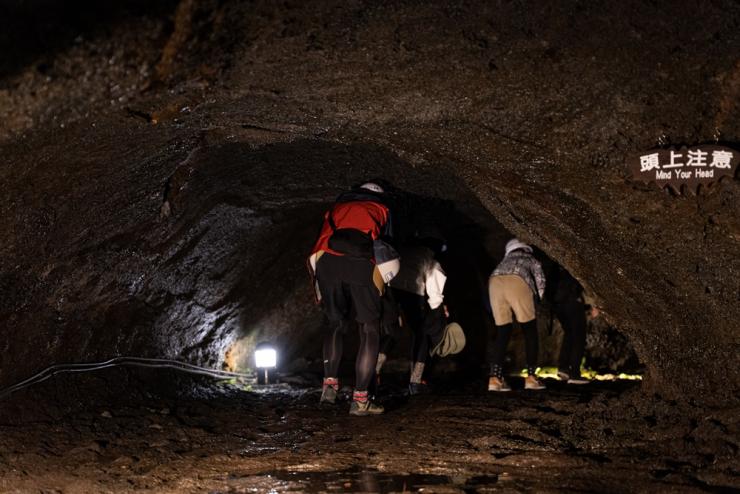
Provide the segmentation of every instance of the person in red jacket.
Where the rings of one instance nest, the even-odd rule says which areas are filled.
[[[379,349],[380,321],[382,314],[382,297],[386,281],[376,265],[374,254],[374,241],[383,237],[390,237],[390,209],[384,202],[384,189],[375,182],[368,182],[338,197],[333,207],[325,214],[323,226],[309,258],[309,270],[312,274],[317,298],[333,328],[325,337],[323,348],[324,364],[324,377],[321,401],[334,403],[339,387],[338,370],[343,350],[343,336],[353,318],[358,324],[360,342],[355,367],[355,386],[350,414],[355,415],[383,414],[383,407],[372,402],[368,395],[368,386],[373,378]]]

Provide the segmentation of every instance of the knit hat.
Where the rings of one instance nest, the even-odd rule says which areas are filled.
[[[518,238],[513,238],[506,243],[505,250],[505,255],[507,255],[511,252],[518,249],[522,249],[527,251],[531,253],[533,249],[528,245],[522,242]]]
[[[453,354],[457,354],[465,348],[466,340],[465,335],[461,326],[458,323],[454,322],[446,325],[444,329],[444,333],[440,341],[434,348],[430,350],[430,355],[437,355],[443,357]]]

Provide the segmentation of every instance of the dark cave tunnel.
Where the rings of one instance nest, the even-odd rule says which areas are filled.
[[[382,176],[394,185],[397,239],[402,244],[420,222],[434,221],[448,241],[449,248],[441,260],[449,278],[445,295],[452,319],[465,327],[468,344],[463,353],[436,364],[436,373],[447,374],[453,371],[476,377],[485,376],[488,348],[495,334],[487,298],[487,279],[512,235],[476,200],[474,195],[441,167],[438,174],[422,174],[383,148],[307,141],[275,144],[255,150],[237,143],[197,147],[166,181],[160,218],[147,235],[158,237],[154,249],[160,254],[154,269],[128,274],[137,281],[131,297],[105,309],[104,325],[94,337],[94,354],[106,358],[116,331],[128,332],[132,323],[142,329],[133,335],[148,335],[148,340],[129,339],[128,353],[152,356],[164,356],[240,372],[253,368],[253,350],[260,341],[274,344],[280,352],[280,371],[287,374],[306,373],[316,376],[321,372],[321,339],[327,324],[311,296],[304,260],[313,242],[323,214],[336,193],[369,176]],[[638,372],[642,369],[626,336],[607,324],[597,321],[590,324],[586,366],[605,373]],[[561,337],[559,325],[545,301],[540,310],[539,322],[541,366],[555,366]],[[507,364],[511,371],[523,367],[523,345],[519,331],[510,341]],[[408,342],[401,340],[390,355],[398,360],[396,368],[402,368]],[[350,332],[344,367],[350,371],[357,336]],[[537,256],[549,272],[557,264],[538,248]]]
[[[236,326],[231,331],[218,326],[227,324],[230,316],[208,316],[192,325],[203,328],[212,320],[211,334],[197,337],[197,343],[186,348],[182,355],[208,362],[220,363],[229,370],[240,371],[253,368],[253,350],[258,343],[269,343],[277,347],[280,357],[280,370],[286,373],[307,372],[318,376],[321,372],[321,340],[328,323],[313,302],[305,269],[305,257],[314,240],[324,212],[332,203],[322,200],[309,204],[285,205],[287,192],[268,185],[275,193],[270,197],[261,182],[248,184],[248,191],[260,190],[261,203],[277,205],[269,225],[256,243],[269,246],[264,255],[242,247],[261,225],[258,220],[253,228],[245,228],[232,208],[257,208],[247,195],[230,189],[230,184],[240,184],[262,175],[254,166],[282,170],[290,180],[298,167],[306,177],[319,168],[349,167],[347,181],[331,183],[340,191],[376,172],[397,185],[392,193],[396,218],[396,240],[401,244],[409,239],[419,223],[434,221],[448,241],[449,248],[441,260],[449,278],[446,294],[451,319],[466,328],[467,348],[460,354],[436,365],[439,373],[454,371],[479,377],[486,374],[488,349],[495,334],[487,298],[487,278],[501,257],[504,245],[512,236],[462,185],[452,186],[454,179],[443,172],[434,178],[414,173],[413,167],[382,149],[307,142],[274,145],[257,152],[235,145],[197,154],[188,183],[177,187],[187,198],[171,197],[175,211],[184,207],[184,217],[191,210],[199,211],[200,217],[191,219],[197,224],[207,217],[211,229],[221,232],[217,238],[209,233],[188,247],[200,253],[232,248],[215,256],[203,255],[200,263],[193,266],[186,260],[191,254],[178,253],[182,265],[188,265],[194,278],[203,280],[204,287],[190,287],[196,291],[207,290],[209,282],[219,284],[222,258],[240,264],[239,258],[248,257],[250,264],[234,278],[234,285],[225,299],[206,306],[218,310],[235,297]],[[591,326],[586,365],[602,372],[640,372],[642,368],[627,338],[613,327],[595,322]],[[555,367],[562,334],[545,301],[539,318],[542,366]],[[518,331],[510,343],[508,364],[512,371],[523,366],[523,341]],[[357,341],[356,333],[348,332],[343,369],[350,376]],[[392,350],[391,356],[399,360],[394,368],[402,368],[407,355],[408,340],[401,340]],[[557,264],[538,249],[538,257],[549,272]],[[443,198],[426,192],[439,190],[440,185],[447,190]],[[372,167],[360,165],[353,169],[356,162],[372,163]]]
[[[495,333],[487,290],[487,278],[502,256],[504,245],[513,235],[474,199],[442,199],[396,190],[396,214],[402,217],[400,232],[396,239],[400,245],[408,240],[408,232],[414,225],[432,218],[442,231],[449,248],[439,259],[449,278],[444,298],[450,311],[449,321],[459,322],[466,331],[467,346],[461,354],[436,361],[430,372],[442,377],[457,374],[477,378],[487,374],[490,349]],[[244,316],[224,355],[224,365],[228,370],[241,371],[254,368],[253,351],[257,343],[267,343],[278,349],[281,357],[280,370],[290,373],[305,372],[317,376],[321,374],[321,343],[323,333],[328,330],[328,323],[318,310],[285,314],[284,310],[292,301],[275,299],[276,290],[269,290],[260,295],[274,305],[273,312],[264,314],[258,323]],[[599,318],[588,321],[589,327],[584,367],[603,374],[636,374],[644,371],[627,336]],[[552,301],[546,300],[539,304],[540,362],[541,367],[556,367],[562,336],[562,327],[552,311]],[[410,336],[407,332],[390,349],[390,367],[404,373],[408,365]],[[524,368],[524,346],[522,333],[517,331],[509,345],[507,367],[511,372]],[[318,226],[329,203],[323,203],[317,208],[302,208],[287,213],[296,216],[301,224]],[[270,332],[271,325],[280,326],[285,317],[302,317],[309,313],[315,320],[285,320],[285,327],[310,328],[306,334],[292,334],[284,341]],[[356,331],[349,331],[346,336],[347,346],[342,365],[342,375],[352,376],[355,352],[358,343]],[[290,238],[300,246],[310,248],[314,239],[309,228]],[[537,257],[549,275],[559,265],[537,248]],[[291,303],[305,303],[312,298],[309,293],[299,290],[304,300]],[[299,273],[295,284],[308,283],[304,273]],[[274,243],[280,250],[285,238],[274,238]]]
[[[53,295],[63,300],[86,300],[86,315],[71,305],[54,315],[64,327],[52,360],[30,356],[19,380],[46,366],[60,362],[102,360],[123,356],[170,358],[231,371],[251,371],[255,344],[269,342],[278,348],[280,373],[321,375],[321,338],[328,325],[312,297],[304,263],[323,216],[336,194],[367,177],[382,176],[393,185],[398,243],[408,239],[419,222],[434,222],[446,237],[449,248],[440,260],[449,277],[445,295],[451,319],[464,327],[468,344],[462,353],[437,363],[432,371],[444,375],[456,372],[483,379],[487,371],[487,355],[495,333],[487,297],[487,278],[502,256],[504,243],[512,236],[444,166],[436,174],[420,173],[395,155],[379,147],[300,140],[254,148],[238,143],[197,146],[161,185],[160,207],[146,224],[118,233],[93,247],[86,248],[56,273],[60,280],[78,277],[86,282],[75,286],[61,283]],[[595,319],[589,325],[585,366],[601,372],[642,372],[642,368],[627,337],[610,325]],[[539,309],[540,366],[555,367],[562,333],[545,300]],[[509,346],[507,365],[512,372],[523,367],[523,345],[520,332],[515,332]],[[399,370],[407,356],[408,340],[400,340],[391,353]],[[350,332],[343,367],[350,371],[357,336]],[[548,272],[557,264],[537,248],[537,255]],[[118,267],[111,271],[104,259],[114,253]],[[121,211],[113,211],[113,223],[126,220]],[[27,346],[17,343],[16,352],[27,352]]]
[[[0,46],[8,53],[0,62],[0,143],[4,158],[0,224],[8,240],[0,248],[0,492],[416,492],[524,492],[724,492],[738,487],[737,373],[730,360],[736,355],[737,185],[732,176],[697,195],[669,193],[627,177],[622,161],[637,150],[723,141],[737,148],[737,6],[730,2],[680,2],[668,9],[655,2],[555,2],[533,8],[520,2],[277,2],[217,0],[113,1],[11,0],[0,5]],[[305,263],[325,211],[350,186],[375,177],[391,183],[398,242],[406,241],[419,223],[434,222],[448,242],[441,262],[448,276],[445,297],[451,316],[466,331],[467,347],[457,355],[434,359],[425,374],[432,392],[418,397],[408,393],[410,335],[404,334],[392,348],[377,397],[387,410],[379,417],[349,417],[358,332],[348,331],[340,374],[343,386],[336,406],[320,405],[323,337],[329,325],[313,296]],[[487,280],[513,233],[531,244],[548,275],[563,267],[577,278],[602,315],[589,319],[584,364],[591,381],[580,387],[554,376],[563,333],[548,297],[538,306],[539,362],[546,391],[522,390],[525,357],[523,332],[514,330],[504,365],[513,389],[510,393],[486,392],[490,348],[496,333],[487,297]],[[56,364],[102,362],[124,356],[175,360],[222,372],[206,377],[174,369],[124,365],[56,375],[20,389],[8,387]],[[255,382],[254,350],[262,343],[278,348],[277,377],[268,387]]]
[[[335,450],[337,442],[351,444],[358,424],[344,423],[343,401],[330,412],[317,405],[322,374],[321,339],[328,326],[312,295],[304,263],[325,211],[339,192],[369,176],[381,176],[397,187],[395,212],[401,217],[398,240],[411,236],[416,222],[433,218],[447,240],[448,249],[441,261],[449,279],[444,295],[452,319],[465,328],[467,345],[459,355],[433,361],[426,375],[434,394],[414,400],[407,396],[409,337],[401,337],[390,354],[377,395],[389,408],[389,431],[423,440],[426,420],[455,423],[470,414],[498,414],[486,408],[487,359],[494,326],[487,304],[487,279],[511,235],[464,186],[447,174],[421,174],[389,151],[373,146],[343,145],[317,141],[299,141],[254,148],[237,143],[198,146],[158,187],[159,194],[148,194],[149,222],[114,236],[82,252],[58,274],[85,281],[75,288],[101,297],[87,299],[89,325],[81,328],[71,314],[54,315],[70,325],[52,362],[27,354],[28,374],[52,363],[101,361],[116,356],[167,358],[217,369],[253,373],[253,353],[259,343],[271,343],[278,351],[277,381],[268,386],[255,385],[254,379],[216,380],[165,369],[118,368],[58,376],[20,392],[0,414],[0,428],[21,414],[33,424],[28,436],[46,435],[45,443],[64,450],[80,442],[101,450],[90,465],[128,464],[143,486],[155,485],[170,474],[150,474],[148,468],[178,468],[177,458],[199,458],[191,471],[228,469],[233,462],[206,467],[225,450],[234,452],[242,463],[264,465],[263,456],[288,451],[293,460]],[[327,474],[294,472],[286,478],[301,491],[322,490],[341,474],[341,490],[381,492],[415,482],[462,482],[440,477],[387,476],[327,459]],[[549,397],[544,400],[518,388],[498,406],[512,406],[569,421],[573,410],[606,392],[621,400],[621,390],[637,389],[632,383],[603,388],[601,383],[590,384],[591,390],[575,392],[548,375]],[[614,327],[591,323],[585,365],[604,374],[643,371],[627,338]],[[543,303],[538,319],[541,367],[555,366],[562,334]],[[524,365],[523,336],[516,330],[509,344],[506,370],[515,375]],[[258,491],[281,481],[282,473],[262,473],[229,476],[228,483],[259,482]],[[357,334],[348,332],[340,377],[351,386]],[[506,411],[510,441],[528,441],[511,411]],[[75,432],[75,439],[65,439],[46,429],[49,418]],[[386,445],[377,447],[409,462],[426,456]],[[540,421],[556,441],[563,433],[552,429],[553,418],[524,417],[523,425]],[[119,268],[90,271],[101,259],[115,256]],[[433,411],[425,420],[423,410],[441,399],[452,412]],[[486,487],[498,479],[485,474],[463,482]],[[53,296],[77,300],[84,295],[65,286]],[[328,427],[336,429],[317,450],[310,449]],[[510,456],[509,449],[495,449],[484,455],[501,460]],[[547,271],[556,263],[539,250],[535,253]],[[453,440],[442,432],[432,436],[449,445]],[[127,211],[110,209],[119,222]],[[4,439],[13,447],[16,428]],[[408,428],[406,416],[423,429]],[[107,479],[108,472],[87,474]],[[178,471],[171,478],[189,478]],[[482,427],[473,420],[472,431]]]

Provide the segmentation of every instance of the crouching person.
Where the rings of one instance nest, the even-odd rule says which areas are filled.
[[[558,265],[554,270],[548,281],[548,290],[551,294],[552,309],[560,323],[564,334],[559,357],[558,370],[558,377],[570,384],[580,385],[590,383],[587,379],[581,376],[581,364],[584,354],[586,342],[586,331],[587,325],[585,296],[583,287],[567,270]],[[598,316],[599,312],[597,308],[590,306],[590,313],[592,317]]]
[[[390,284],[395,298],[399,304],[405,320],[412,333],[411,365],[409,385],[409,393],[413,395],[426,392],[426,385],[423,379],[425,366],[431,350],[442,338],[446,323],[446,309],[443,304],[444,298],[444,289],[447,277],[436,257],[445,249],[444,240],[435,237],[419,239],[415,243],[398,248],[404,265]]]
[[[503,375],[503,363],[506,349],[513,327],[512,312],[524,332],[528,376],[525,380],[525,389],[539,390],[546,388],[536,377],[535,373],[537,366],[539,340],[536,323],[535,298],[541,299],[545,289],[545,277],[540,263],[532,256],[532,248],[514,237],[506,245],[504,258],[494,270],[489,280],[489,295],[497,332],[494,348],[488,387],[488,391],[511,391]]]
[[[353,318],[357,323],[360,341],[355,367],[355,387],[350,415],[366,415],[383,413],[383,407],[370,401],[367,388],[374,376],[379,348],[379,336],[382,307],[381,297],[384,289],[384,280],[374,261],[374,240],[390,234],[390,209],[383,201],[384,189],[371,181],[339,196],[334,205],[325,215],[323,226],[309,258],[309,270],[313,274],[317,297],[332,327],[325,337],[323,346],[324,374],[321,402],[334,403],[339,388],[338,371],[343,351],[343,337]]]

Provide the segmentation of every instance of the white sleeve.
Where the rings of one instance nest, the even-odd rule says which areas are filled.
[[[425,281],[425,287],[428,298],[428,303],[431,309],[437,309],[443,302],[444,297],[443,293],[446,280],[446,276],[439,263],[436,263],[427,275]]]

